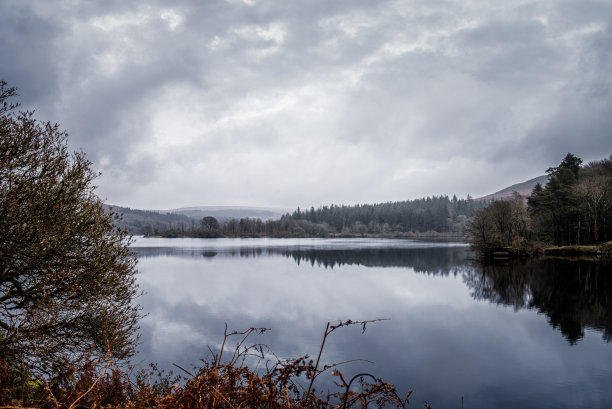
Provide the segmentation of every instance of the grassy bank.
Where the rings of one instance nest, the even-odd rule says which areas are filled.
[[[518,245],[501,247],[491,246],[479,249],[484,257],[488,259],[498,259],[502,260],[511,258],[537,256],[560,257],[574,258],[578,257],[599,258],[607,258],[612,257],[612,241],[596,245],[580,245],[552,246],[545,244],[525,241]]]
[[[547,256],[564,257],[579,257],[583,256],[596,257],[612,257],[612,241],[598,245],[584,246],[573,245],[548,247],[543,249],[543,254]]]

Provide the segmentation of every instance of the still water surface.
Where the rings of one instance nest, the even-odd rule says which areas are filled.
[[[341,368],[347,378],[364,370],[396,385],[403,394],[410,388],[414,389],[409,407],[421,407],[426,399],[434,408],[459,408],[464,397],[464,408],[612,408],[612,272],[609,264],[552,260],[533,260],[508,266],[478,267],[467,247],[461,243],[376,239],[138,239],[133,246],[139,260],[139,283],[146,294],[139,301],[148,315],[142,322],[139,363],[156,362],[163,368],[172,369],[173,363],[190,369],[219,348],[225,326],[241,331],[250,327],[268,327],[272,330],[251,340],[268,344],[280,357],[289,358],[307,354],[316,357],[326,323],[348,320],[391,319],[369,325],[364,334],[358,327],[340,328],[328,339],[323,356],[325,364],[359,358],[373,361],[352,363]]]

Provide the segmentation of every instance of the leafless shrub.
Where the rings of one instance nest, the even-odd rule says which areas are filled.
[[[15,371],[11,372],[7,362],[0,361],[0,407],[30,407],[72,409],[83,408],[194,408],[232,409],[261,408],[305,408],[309,409],[386,407],[403,408],[407,405],[411,390],[404,399],[399,396],[394,386],[379,379],[370,374],[358,374],[347,382],[338,367],[350,361],[320,366],[322,353],[328,336],[338,328],[356,325],[365,330],[367,325],[381,319],[365,321],[346,321],[335,324],[327,324],[316,361],[306,356],[288,359],[279,358],[266,344],[247,344],[251,336],[266,332],[268,328],[250,328],[243,332],[225,330],[220,351],[193,371],[179,367],[185,374],[180,377],[158,371],[155,365],[132,376],[129,372],[114,365],[110,351],[105,361],[84,357],[74,365],[61,364],[62,372],[45,379],[35,378],[27,379],[28,389],[15,388]],[[336,392],[319,393],[314,386],[316,379],[327,371],[338,380]],[[230,340],[237,340],[233,349],[227,346]],[[26,379],[29,374],[21,372],[20,379]]]

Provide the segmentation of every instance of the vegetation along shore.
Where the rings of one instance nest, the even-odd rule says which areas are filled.
[[[558,166],[547,169],[548,181],[545,186],[537,184],[528,198],[517,196],[510,200],[495,201],[485,208],[477,212],[467,227],[467,232],[473,246],[485,255],[504,249],[511,254],[518,255],[541,254],[555,256],[609,256],[612,248],[612,157],[582,165],[582,160],[569,152]]]

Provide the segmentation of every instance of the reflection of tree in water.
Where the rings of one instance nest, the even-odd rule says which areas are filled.
[[[608,342],[612,341],[612,277],[609,272],[612,266],[610,262],[583,261],[579,262],[559,259],[542,259],[516,260],[508,266],[494,265],[474,267],[468,259],[471,253],[464,247],[450,247],[341,249],[335,248],[273,247],[248,247],[207,249],[173,248],[135,248],[138,257],[173,256],[195,258],[228,257],[253,258],[257,257],[282,256],[293,260],[299,264],[303,263],[331,269],[346,265],[360,265],[368,267],[400,267],[413,268],[416,272],[431,275],[461,275],[465,283],[471,290],[473,297],[478,300],[486,300],[499,305],[511,306],[516,310],[527,308],[536,310],[546,315],[550,324],[557,329],[573,344],[583,337],[585,328],[595,329],[603,332],[603,337]]]
[[[311,249],[281,250],[280,253],[289,258],[293,258],[298,264],[303,262],[328,268],[332,268],[347,265],[362,265],[368,267],[412,267],[416,272],[437,275],[448,275],[452,272],[456,274],[459,267],[468,265],[466,258],[466,249],[461,247],[440,247],[436,248],[382,248],[360,249]]]
[[[535,309],[547,315],[549,323],[555,328],[559,329],[572,345],[584,336],[584,328],[596,329],[603,332],[603,338],[608,342],[612,341],[612,277],[610,273],[611,263],[603,261],[574,261],[558,259],[532,259],[524,261],[515,261],[508,266],[488,265],[464,272],[464,280],[467,286],[472,289],[472,295],[475,299],[488,300],[497,304],[511,306],[516,309],[525,308]]]
[[[450,247],[422,248],[390,248],[346,249],[323,249],[292,247],[248,247],[209,249],[193,249],[186,247],[162,247],[134,248],[136,255],[141,258],[162,256],[187,257],[239,257],[243,258],[280,255],[294,260],[297,264],[306,263],[326,268],[333,268],[345,265],[362,265],[368,267],[412,267],[416,272],[437,275],[449,275],[452,271],[455,275],[463,267],[470,266],[466,259],[468,251],[465,247],[457,246]]]

